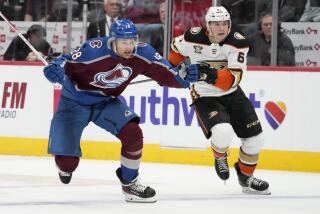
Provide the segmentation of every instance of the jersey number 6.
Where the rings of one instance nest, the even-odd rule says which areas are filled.
[[[244,53],[243,52],[239,52],[237,60],[239,61],[237,62],[243,63],[244,61]]]

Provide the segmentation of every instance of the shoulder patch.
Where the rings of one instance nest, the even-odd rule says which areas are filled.
[[[102,45],[102,41],[97,39],[98,40],[91,40],[89,43],[90,47],[93,48],[101,48]]]
[[[155,60],[153,59],[157,59],[158,60],[162,58],[160,54],[156,52],[156,50],[151,46],[146,43],[142,44],[144,45],[139,45],[137,46],[137,50],[136,54],[148,60],[153,61]]]
[[[211,43],[207,35],[206,30],[205,28],[199,27],[195,27],[185,32],[184,37],[185,41],[187,42],[196,43],[204,45],[210,45]]]
[[[220,45],[226,44],[234,47],[240,49],[244,48],[248,48],[249,46],[249,40],[247,39],[242,35],[238,32],[233,31],[231,32],[230,32],[226,39],[222,42],[221,41]]]
[[[157,52],[155,52],[154,57],[155,59],[159,60],[163,57]]]
[[[201,31],[201,27],[192,27],[190,30],[191,34],[197,34]]]
[[[245,37],[241,34],[237,32],[235,32],[234,35],[235,38],[241,40],[241,39],[245,39]]]
[[[142,42],[138,42],[137,45],[138,46],[143,47],[147,46],[147,43]]]

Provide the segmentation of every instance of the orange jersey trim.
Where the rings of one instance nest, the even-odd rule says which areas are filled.
[[[218,77],[214,85],[214,86],[219,88],[225,91],[229,90],[232,86],[234,82],[235,77],[232,74],[229,69],[224,68],[226,69],[220,69],[217,71],[217,75]]]
[[[180,63],[185,59],[185,57],[179,53],[177,53],[172,50],[171,50],[168,57],[168,61],[173,65],[176,66]]]

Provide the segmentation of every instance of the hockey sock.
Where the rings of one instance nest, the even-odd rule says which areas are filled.
[[[256,168],[259,157],[259,154],[251,155],[247,154],[243,151],[242,147],[240,147],[239,158],[238,164],[241,172],[245,175],[249,176],[253,175],[255,168]]]
[[[71,156],[55,155],[55,160],[56,164],[60,170],[64,172],[68,172],[70,173],[74,171],[77,167],[79,163],[80,159],[79,157]]]
[[[255,170],[256,167],[256,163],[255,165],[250,165],[242,163],[239,159],[239,162],[238,163],[241,173],[248,176],[252,176]]]
[[[142,154],[143,140],[143,136],[142,131],[138,124],[134,122],[129,122],[123,127],[117,136],[121,141],[122,145],[121,152],[121,166],[122,178],[126,181],[131,181],[135,179],[137,177],[141,159]]]
[[[122,179],[125,181],[129,182],[135,179],[138,175],[138,169],[131,169],[122,165],[121,164]]]

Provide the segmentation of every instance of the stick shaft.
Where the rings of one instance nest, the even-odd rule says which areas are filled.
[[[141,83],[153,81],[152,79],[146,79],[144,80],[135,81],[130,83],[129,84],[129,85],[140,84]]]
[[[48,63],[42,56],[30,43],[15,27],[5,16],[0,10],[0,15],[4,20],[17,35],[18,33],[18,35],[28,46],[37,56],[39,60],[40,59],[41,60],[43,64],[47,66],[48,64]]]

